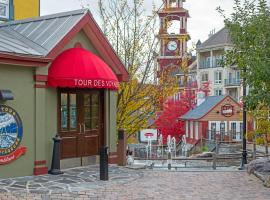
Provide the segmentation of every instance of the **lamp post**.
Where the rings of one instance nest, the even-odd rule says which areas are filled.
[[[246,80],[245,76],[246,72],[246,68],[245,66],[243,72],[244,70],[243,85],[243,125],[242,142],[242,156],[241,165],[239,169],[244,169],[245,166],[243,165],[247,164],[247,157],[246,140],[246,133],[247,131],[246,132],[247,123],[246,125],[247,117],[247,112],[245,98],[247,94],[245,93],[247,93],[246,88]]]

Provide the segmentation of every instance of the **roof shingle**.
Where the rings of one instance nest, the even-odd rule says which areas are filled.
[[[226,29],[225,27],[213,35],[209,37],[206,41],[201,44],[197,45],[197,49],[202,49],[217,46],[226,44],[228,45],[232,45],[232,44],[229,33],[228,29]]]

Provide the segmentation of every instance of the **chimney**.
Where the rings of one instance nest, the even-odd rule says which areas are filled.
[[[214,29],[212,30],[211,30],[208,36],[210,39],[211,36],[215,34],[215,29]]]
[[[205,100],[205,93],[202,91],[198,91],[197,94],[197,107],[201,105]]]

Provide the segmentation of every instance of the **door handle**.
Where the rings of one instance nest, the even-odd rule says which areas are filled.
[[[85,124],[84,122],[83,126],[84,130],[83,128],[83,132],[85,135]]]
[[[79,131],[81,134],[81,123],[79,123]]]

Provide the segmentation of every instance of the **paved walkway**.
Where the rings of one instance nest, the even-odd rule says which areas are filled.
[[[263,186],[261,181],[253,176],[249,176],[246,172],[240,171],[198,171],[194,172],[168,171],[136,170],[114,167],[110,167],[110,180],[105,182],[98,180],[99,176],[97,167],[88,167],[86,168],[78,168],[65,171],[65,174],[60,176],[50,176],[50,175],[34,177],[27,177],[12,179],[0,179],[0,199],[73,199],[128,200],[158,199],[183,200],[256,200],[270,200],[270,189]]]

